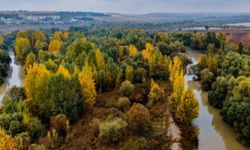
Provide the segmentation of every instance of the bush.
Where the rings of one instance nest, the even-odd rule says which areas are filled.
[[[51,128],[55,129],[59,135],[60,136],[61,136],[65,137],[66,135],[68,123],[69,122],[66,116],[67,115],[61,114],[60,114],[56,116],[52,116],[51,118],[50,125],[51,123]]]
[[[22,132],[24,129],[23,124],[18,121],[11,121],[10,123],[9,132],[12,134],[10,135],[15,135]]]
[[[138,68],[135,70],[134,77],[134,81],[138,83],[142,83],[146,80],[147,76],[147,71],[143,68]]]
[[[2,114],[0,117],[0,127],[6,130],[8,130],[10,125],[10,123],[12,120],[12,119],[11,115],[7,114]]]
[[[130,101],[128,97],[123,97],[118,100],[118,104],[117,104],[119,108],[120,109],[124,111],[128,110],[130,107]]]
[[[144,105],[136,103],[130,109],[127,114],[129,126],[130,130],[134,132],[139,132],[139,133],[147,130],[148,126],[150,122],[150,115],[149,111]]]
[[[120,90],[119,88],[119,93],[123,95],[124,96],[131,96],[132,95],[135,88],[135,84],[134,86],[130,81],[124,81],[121,85]]]
[[[11,99],[15,101],[22,100],[26,99],[25,90],[25,89],[21,87],[17,87],[15,86],[13,87],[9,90],[7,94]]]
[[[100,130],[99,137],[102,142],[107,143],[116,143],[120,141],[124,135],[124,131],[127,126],[127,122],[125,121],[121,118],[115,118],[111,120],[107,120],[100,124],[99,129]]]
[[[150,149],[150,148],[147,141],[144,137],[139,137],[141,138],[135,138],[129,139],[128,143],[126,143],[125,149],[128,150],[146,150]]]
[[[41,136],[42,136],[46,135],[46,131],[44,126],[42,125],[40,120],[38,118],[31,116],[27,114],[25,115],[24,116],[23,123],[26,129],[29,133],[30,139],[31,137],[31,142],[37,141],[37,139]]]

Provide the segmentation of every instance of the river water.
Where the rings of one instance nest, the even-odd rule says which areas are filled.
[[[244,147],[243,145],[238,142],[236,138],[235,133],[231,127],[223,121],[218,109],[216,109],[210,105],[209,105],[207,96],[207,92],[202,91],[201,84],[197,81],[193,81],[193,79],[194,75],[189,75],[188,72],[185,76],[186,85],[190,88],[193,89],[199,103],[199,107],[200,111],[199,117],[194,121],[194,125],[195,125],[199,134],[198,139],[199,137],[199,144],[198,149],[201,150],[248,150],[250,149]],[[192,64],[188,65],[187,69],[187,71],[189,67],[198,63],[198,59],[204,54],[194,51],[190,50],[187,53],[188,57],[189,57],[193,60]]]
[[[13,86],[21,86],[23,82],[24,76],[24,70],[20,63],[19,63],[15,60],[15,56],[12,50],[11,52],[10,50],[9,54],[11,58],[10,70],[9,71],[8,76],[5,80],[4,85],[3,83],[0,87],[0,102],[1,102],[4,95],[8,90],[9,89]]]

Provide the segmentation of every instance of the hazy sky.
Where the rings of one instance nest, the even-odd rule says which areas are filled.
[[[77,11],[86,11],[109,12],[113,12],[135,14],[141,13],[158,12],[250,12],[250,0],[0,0],[0,10],[54,10]]]

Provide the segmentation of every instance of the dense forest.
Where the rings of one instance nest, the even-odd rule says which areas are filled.
[[[11,59],[6,51],[7,48],[3,37],[1,35],[0,37],[0,86],[3,82],[4,84],[4,79],[8,74],[9,67],[8,67],[11,60]]]
[[[198,143],[197,135],[191,122],[199,115],[199,105],[193,90],[187,88],[184,78],[186,67],[191,61],[185,54],[188,46],[203,53],[198,65],[191,67],[201,81],[203,89],[209,91],[209,104],[221,109],[221,114],[224,120],[234,127],[240,141],[246,145],[250,145],[250,78],[250,51],[240,42],[238,46],[227,43],[224,33],[208,32],[204,33],[194,32],[175,32],[153,33],[138,29],[103,29],[72,27],[67,30],[24,30],[7,35],[0,39],[0,44],[6,51],[8,47],[13,47],[17,60],[22,63],[25,69],[24,87],[12,87],[4,97],[0,110],[0,148],[9,150],[22,149],[42,150],[51,149],[125,149],[129,150],[154,149],[169,149],[177,141],[168,135],[169,119],[174,117],[174,121],[181,130],[181,138],[177,143],[184,149],[194,149]],[[4,72],[1,76],[6,77],[10,58],[5,50],[0,50],[0,69],[2,64]],[[4,37],[8,42],[4,45]]]

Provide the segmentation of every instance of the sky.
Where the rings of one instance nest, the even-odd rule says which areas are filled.
[[[127,14],[141,14],[157,12],[250,12],[250,0],[0,0],[0,10],[28,10],[51,11],[82,11],[105,12],[113,12]]]

